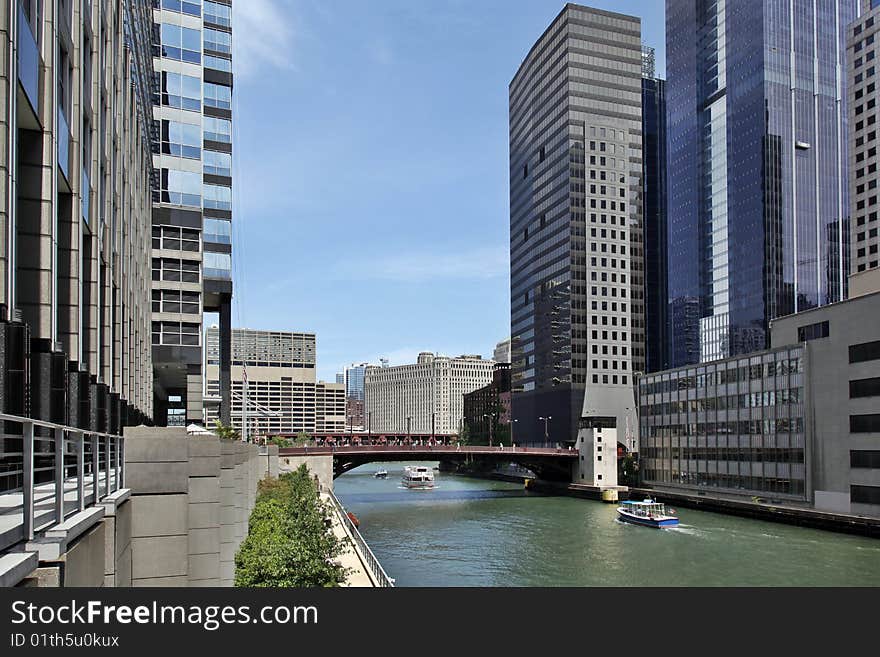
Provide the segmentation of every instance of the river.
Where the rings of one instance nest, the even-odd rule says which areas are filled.
[[[521,485],[437,473],[435,490],[408,490],[399,486],[404,463],[364,465],[338,478],[333,486],[342,503],[359,518],[361,532],[390,576],[403,586],[880,586],[880,540],[687,509],[677,509],[681,524],[677,529],[657,530],[617,522],[615,505],[575,498],[546,496],[525,491]],[[389,471],[388,479],[374,478],[373,473],[381,467]]]

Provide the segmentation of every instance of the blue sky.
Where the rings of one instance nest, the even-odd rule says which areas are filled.
[[[345,364],[388,357],[393,365],[412,362],[420,350],[490,355],[496,342],[509,334],[508,211],[508,84],[528,50],[564,5],[557,0],[359,0],[246,0],[235,3],[236,112],[235,301],[233,325],[261,329],[317,332],[318,377],[330,381]],[[643,40],[658,49],[658,74],[664,71],[664,16],[662,0],[597,0],[590,5],[643,17]]]

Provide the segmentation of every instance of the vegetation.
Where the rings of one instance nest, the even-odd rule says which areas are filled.
[[[468,446],[470,439],[470,431],[467,423],[463,423],[463,426],[461,430],[458,435],[458,444],[462,446]]]
[[[618,481],[619,485],[634,486],[639,486],[639,466],[632,453],[627,453],[623,458],[618,460]]]
[[[341,585],[347,576],[347,570],[336,561],[346,546],[332,533],[330,512],[321,501],[315,483],[306,466],[302,465],[297,471],[283,475],[276,480],[264,480],[259,485],[257,502],[250,516],[248,534],[236,554],[235,587],[329,587]]]
[[[291,447],[293,443],[288,439],[280,436],[276,436],[269,439],[269,443],[276,445],[280,448],[284,448]]]
[[[308,432],[302,431],[298,433],[294,441],[294,446],[300,447],[308,445],[312,441],[312,437]]]
[[[240,433],[230,425],[223,424],[220,420],[215,420],[215,429],[214,433],[221,439],[228,440],[240,440],[241,438]]]

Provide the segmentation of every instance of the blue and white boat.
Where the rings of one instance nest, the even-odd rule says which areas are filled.
[[[624,501],[621,506],[617,508],[618,516],[622,521],[634,524],[657,528],[673,527],[679,525],[679,519],[671,511],[667,511],[665,504],[656,502],[650,499],[646,499],[642,501]]]

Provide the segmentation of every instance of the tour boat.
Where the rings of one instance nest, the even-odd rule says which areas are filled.
[[[673,511],[667,512],[665,504],[656,502],[650,499],[646,499],[642,501],[624,501],[621,506],[617,508],[618,516],[622,521],[645,526],[657,528],[675,527],[679,524],[678,516],[672,515]]]
[[[430,468],[422,466],[406,466],[404,472],[402,480],[402,484],[407,488],[426,489],[430,489],[434,487],[434,476],[433,472]]]
[[[379,470],[374,473],[374,477],[383,479],[387,478],[388,474],[387,470],[383,469],[382,469],[380,470]]]

